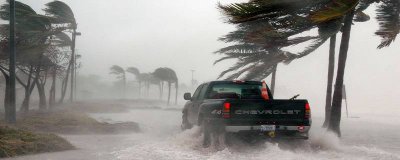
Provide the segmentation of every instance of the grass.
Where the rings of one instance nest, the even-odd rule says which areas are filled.
[[[54,134],[39,133],[35,133],[28,131],[13,128],[5,126],[0,126],[0,158],[7,157],[11,157],[21,155],[31,154],[38,153],[51,152],[69,150],[74,148],[69,142],[62,138]]]
[[[75,149],[68,141],[56,135],[57,134],[109,134],[124,133],[139,132],[140,130],[139,125],[134,122],[125,122],[113,124],[98,121],[84,112],[122,112],[127,110],[127,107],[116,104],[109,107],[105,105],[98,107],[93,104],[89,104],[77,103],[55,109],[43,111],[31,111],[25,114],[21,113],[17,114],[17,123],[13,125],[6,125],[3,121],[2,112],[0,116],[0,158],[39,153],[61,151]]]
[[[39,132],[44,132],[66,134],[110,134],[132,132],[136,132],[140,131],[138,123],[132,122],[125,122],[114,124],[107,123],[98,121],[84,113],[66,110],[57,110],[55,111],[32,111],[18,119],[17,122],[16,127],[21,129]]]

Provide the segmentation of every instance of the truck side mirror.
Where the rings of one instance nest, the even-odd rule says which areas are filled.
[[[187,100],[192,100],[192,98],[191,93],[184,93],[184,99]]]

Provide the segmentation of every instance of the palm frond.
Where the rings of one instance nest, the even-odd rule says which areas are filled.
[[[327,1],[325,0],[254,0],[247,3],[235,3],[228,5],[223,5],[219,4],[218,6],[222,13],[228,17],[230,23],[241,23],[261,19],[275,18],[281,16],[294,13],[303,10],[310,10],[310,4],[316,4]]]
[[[65,33],[64,32],[60,32],[57,34],[55,34],[56,39],[53,40],[53,43],[56,43],[53,45],[61,47],[71,46],[72,42],[71,38]]]
[[[272,65],[268,63],[262,63],[258,65],[257,65],[250,69],[246,75],[245,75],[244,79],[247,80],[254,80],[259,81],[267,77],[272,73],[274,69],[274,65],[270,66]]]
[[[138,76],[140,73],[139,69],[138,69],[135,67],[128,67],[126,70],[127,72],[136,75],[134,76]]]
[[[125,70],[121,67],[117,65],[113,65],[110,69],[110,74],[119,75],[120,75],[125,73]]]
[[[230,59],[238,58],[241,56],[236,55],[238,56],[233,55],[229,55],[218,59],[216,61],[215,60],[213,64],[215,65],[216,64],[222,61]]]
[[[359,2],[357,6],[356,7],[356,12],[361,12],[368,8],[371,4],[379,2],[381,0],[359,0]]]
[[[55,18],[53,22],[54,23],[66,23],[73,24],[72,28],[73,27],[76,27],[76,22],[73,11],[72,10],[66,3],[60,1],[56,1],[58,0],[47,3],[46,5],[47,9],[46,7],[44,10],[48,16],[49,15]]]
[[[374,33],[382,38],[381,42],[378,46],[379,49],[389,46],[396,38],[397,36],[400,32],[400,1],[398,0],[382,0],[382,3],[379,4],[376,10],[377,13],[376,18],[379,24],[379,29]]]
[[[316,11],[310,15],[310,18],[313,22],[318,23],[329,21],[335,19],[341,18],[356,7],[359,1],[360,0],[334,0],[329,3],[322,9]]]
[[[359,11],[355,13],[355,16],[353,20],[356,22],[365,22],[370,20],[370,16],[361,11]]]
[[[213,52],[215,53],[222,54],[235,52],[233,53],[252,53],[258,51],[262,49],[259,45],[244,43],[246,44],[237,44],[222,48],[217,51]]]

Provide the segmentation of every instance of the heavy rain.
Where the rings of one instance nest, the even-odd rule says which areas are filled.
[[[396,38],[400,32],[400,0],[281,0],[176,0],[172,1],[118,0],[0,0],[0,159],[21,160],[162,160],[205,159],[209,160],[316,159],[400,160],[400,84],[399,42]]]

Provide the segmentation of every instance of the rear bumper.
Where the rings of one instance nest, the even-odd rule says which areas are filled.
[[[250,131],[260,131],[261,129],[261,125],[254,125],[252,126],[225,126],[225,131],[229,132],[233,132]],[[305,132],[305,133],[309,131],[310,130],[310,126],[302,126],[303,128],[303,130],[299,130],[299,127],[301,126],[276,126],[276,131],[292,131]]]
[[[225,131],[231,133],[239,134],[244,135],[262,135],[266,137],[272,138],[293,139],[308,139],[308,131],[310,130],[310,126],[300,126],[304,128],[301,130],[299,130],[299,126],[276,126],[276,129],[273,131],[261,131],[261,125],[258,125],[254,126],[225,126]]]

